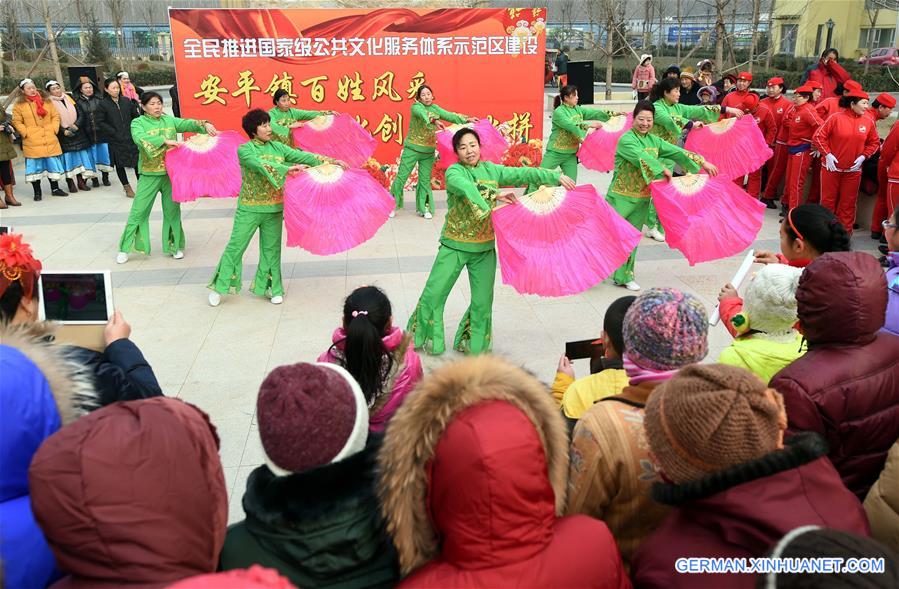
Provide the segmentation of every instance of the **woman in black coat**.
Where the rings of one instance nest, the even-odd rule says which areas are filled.
[[[95,84],[89,79],[82,77],[76,90],[75,95],[78,110],[82,115],[86,134],[91,143],[92,158],[97,170],[102,174],[102,181],[104,186],[110,186],[109,174],[113,169],[111,164],[108,145],[99,135],[99,130],[102,114],[99,107],[102,95]],[[99,186],[99,179],[94,177],[92,181],[94,186]]]
[[[106,96],[100,101],[100,112],[98,134],[101,140],[108,143],[110,158],[127,197],[134,198],[134,192],[131,186],[125,168],[134,168],[136,173],[138,154],[138,150],[131,137],[131,121],[139,116],[137,105],[131,99],[120,95],[120,87],[118,82],[114,77],[105,81]]]

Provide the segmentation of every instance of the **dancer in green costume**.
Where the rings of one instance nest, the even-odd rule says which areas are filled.
[[[655,109],[655,123],[651,131],[652,134],[675,146],[679,146],[685,127],[693,121],[692,128],[700,128],[703,124],[718,121],[723,108],[718,105],[680,105],[680,82],[678,78],[667,78],[658,83],[651,91],[650,97]],[[650,204],[646,225],[649,229],[648,236],[658,241],[665,241],[664,232],[654,207]],[[726,107],[725,112],[734,116],[740,116],[744,113],[736,109]],[[673,162],[667,160],[663,165],[673,169]]]
[[[270,295],[272,304],[281,304],[284,293],[280,266],[283,216],[283,189],[287,174],[300,173],[300,165],[315,166],[330,161],[346,168],[346,164],[337,160],[291,148],[274,139],[269,115],[261,109],[253,109],[243,116],[242,127],[251,139],[237,150],[243,179],[231,236],[208,287],[212,290],[208,298],[210,306],[219,306],[222,294],[236,294],[241,288],[242,262],[244,253],[258,228],[260,258],[255,278],[249,289],[258,296]]]
[[[272,138],[286,145],[293,147],[292,129],[303,125],[305,121],[309,121],[318,117],[334,113],[333,111],[327,110],[320,111],[296,109],[291,107],[291,98],[288,92],[283,89],[278,89],[273,96],[274,107],[268,111],[271,120]]]
[[[563,174],[577,180],[578,159],[576,155],[581,143],[586,137],[588,128],[598,128],[601,122],[607,121],[615,114],[602,109],[588,109],[578,105],[579,98],[577,86],[565,85],[554,99],[554,110],[552,116],[552,130],[540,166],[544,169],[554,170],[560,167]],[[539,187],[530,185],[526,191],[532,192]]]
[[[431,183],[431,176],[435,158],[436,132],[444,128],[442,121],[458,124],[477,122],[477,118],[449,112],[435,104],[433,92],[429,86],[423,85],[417,89],[416,99],[411,108],[409,128],[406,135],[397,174],[390,188],[390,192],[395,197],[397,210],[403,208],[404,186],[413,169],[418,165],[418,180],[416,188],[416,210],[419,216],[429,219],[433,217],[434,207]]]
[[[465,353],[478,354],[491,350],[492,326],[492,306],[497,261],[491,212],[498,202],[514,202],[513,193],[500,194],[500,187],[531,184],[562,185],[569,190],[575,187],[574,180],[558,172],[531,168],[507,167],[480,160],[480,144],[478,134],[470,129],[461,129],[453,136],[453,147],[460,161],[447,169],[446,182],[449,208],[441,235],[438,253],[421,296],[406,329],[414,335],[414,345],[433,355],[442,354],[445,350],[443,315],[446,301],[463,268],[468,268],[471,301],[458,327],[454,341],[454,348]]]
[[[635,109],[633,127],[620,138],[616,149],[614,173],[605,199],[618,213],[639,230],[647,221],[651,204],[649,183],[662,177],[671,178],[670,162],[676,163],[692,174],[704,168],[711,176],[717,175],[717,168],[701,156],[669,143],[650,133],[654,123],[654,105],[647,101],[639,101]],[[614,283],[634,291],[639,290],[640,286],[635,281],[634,271],[636,251],[636,246],[628,259],[612,276]]]
[[[165,167],[165,155],[169,148],[178,146],[177,132],[208,133],[211,137],[217,134],[215,127],[207,121],[178,118],[163,114],[163,104],[161,96],[154,92],[145,92],[140,99],[145,113],[131,122],[131,136],[139,151],[138,169],[140,177],[125,229],[121,237],[116,263],[123,264],[127,262],[129,253],[134,250],[150,254],[149,227],[149,218],[157,193],[161,193],[163,217],[162,243],[164,252],[178,259],[184,258],[185,239],[181,223],[180,204],[172,200],[172,186]]]

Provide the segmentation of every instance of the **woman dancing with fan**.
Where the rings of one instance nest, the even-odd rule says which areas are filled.
[[[651,205],[649,184],[664,177],[670,180],[673,176],[670,166],[672,162],[678,164],[689,173],[696,173],[702,168],[712,176],[717,175],[717,168],[701,156],[683,149],[664,140],[652,133],[655,122],[655,105],[647,101],[639,101],[633,112],[633,127],[620,138],[615,157],[615,171],[605,199],[618,213],[639,230],[647,223]],[[635,279],[636,246],[627,261],[612,276],[614,283],[633,291],[641,290]]]
[[[477,118],[446,111],[434,103],[434,93],[428,85],[422,85],[417,90],[416,99],[411,108],[409,128],[407,132],[396,177],[390,187],[390,191],[396,201],[396,209],[403,209],[404,186],[413,169],[418,165],[418,180],[416,188],[416,210],[419,216],[429,219],[433,217],[434,208],[431,184],[431,175],[435,159],[436,139],[436,132],[444,128],[443,121],[458,124],[477,122]]]
[[[577,86],[565,85],[554,99],[554,110],[552,116],[552,130],[540,166],[541,168],[552,170],[561,169],[562,173],[576,181],[578,165],[577,152],[586,136],[588,128],[597,129],[601,127],[600,123],[608,121],[616,114],[602,109],[588,109],[580,106]],[[539,187],[533,185],[528,187],[527,192],[532,192]]]
[[[165,166],[165,155],[168,150],[181,144],[177,139],[178,132],[206,133],[214,137],[218,130],[210,123],[203,120],[183,119],[163,114],[163,102],[161,96],[154,92],[145,92],[140,96],[144,114],[131,122],[131,136],[139,151],[138,171],[140,175],[136,192],[125,228],[121,237],[116,263],[123,264],[128,261],[130,252],[135,250],[150,255],[149,218],[157,194],[161,194],[163,217],[162,246],[165,253],[172,255],[174,259],[183,259],[185,240],[181,223],[180,204],[172,200],[172,185]]]
[[[464,267],[468,270],[471,294],[471,302],[458,327],[454,341],[454,348],[465,353],[478,354],[490,351],[492,335],[492,307],[497,261],[491,212],[498,202],[510,203],[514,201],[513,193],[499,193],[500,186],[522,186],[529,184],[561,185],[570,190],[576,187],[571,178],[558,172],[533,168],[508,167],[480,160],[480,138],[475,131],[466,128],[458,131],[453,138],[453,146],[459,161],[446,171],[448,209],[437,255],[422,294],[408,324],[407,331],[413,334],[415,348],[424,348],[429,354],[438,355],[445,351],[443,315],[446,299]]]
[[[675,78],[665,78],[653,88],[650,97],[654,107],[654,124],[651,131],[652,134],[675,146],[682,145],[684,129],[699,128],[704,124],[717,121],[722,113],[738,118],[744,114],[741,110],[714,105],[683,105],[679,103],[681,90],[679,80]],[[664,231],[651,201],[646,223],[649,230],[648,236],[657,241],[665,241]],[[664,162],[666,167],[673,168],[673,162]]]
[[[280,267],[283,217],[284,185],[287,175],[300,173],[303,166],[316,166],[326,162],[335,163],[346,169],[346,163],[289,147],[275,139],[270,116],[261,109],[253,109],[242,118],[242,128],[251,140],[238,148],[242,184],[231,236],[208,287],[212,290],[207,298],[211,306],[219,306],[222,294],[236,294],[241,288],[242,265],[243,255],[258,228],[259,234],[259,262],[255,278],[250,287],[251,291],[258,296],[269,294],[271,303],[282,304],[284,292]]]
[[[268,111],[270,117],[273,139],[289,146],[293,146],[291,130],[303,125],[305,121],[309,121],[317,117],[333,113],[333,111],[317,111],[292,108],[290,95],[285,89],[278,89],[273,96],[274,107]]]

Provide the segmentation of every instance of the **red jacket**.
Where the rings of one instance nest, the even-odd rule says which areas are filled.
[[[773,146],[775,142],[777,131],[777,125],[774,117],[768,106],[760,105],[752,114],[768,145]]]
[[[826,457],[827,445],[816,434],[805,434],[789,440],[785,448],[749,462],[733,466],[721,473],[715,473],[700,480],[679,485],[658,483],[653,488],[653,499],[675,507],[662,525],[641,544],[632,560],[631,574],[635,587],[642,589],[754,589],[757,580],[752,574],[682,574],[675,570],[676,559],[693,557],[716,558],[750,558],[766,556],[775,543],[791,530],[804,525],[816,525],[869,536],[868,522],[859,500],[843,486],[835,469]]]
[[[784,115],[794,104],[782,94],[780,97],[775,100],[769,97],[766,97],[761,100],[760,104],[768,108],[774,118],[777,130],[779,131],[782,125]]]
[[[881,153],[878,165],[878,172],[879,176],[885,173],[887,178],[894,179],[899,179],[899,159],[895,158],[899,150],[899,125],[894,124],[881,147]]]
[[[839,97],[832,97],[820,101],[820,102],[815,105],[816,110],[819,116],[825,121],[832,115],[844,110],[843,108],[839,106]]]
[[[218,450],[218,438],[207,416],[196,408],[177,399],[158,397],[152,399],[116,403],[98,410],[59,430],[44,442],[31,463],[29,475],[33,509],[60,567],[71,575],[53,585],[53,589],[165,587],[181,579],[215,571],[225,537],[228,514],[227,492]]]
[[[779,124],[776,140],[779,143],[786,145],[789,135],[789,123],[795,111],[795,104],[791,103],[785,109],[782,118],[780,126]]]
[[[556,587],[631,588],[614,539],[605,523],[583,515],[557,517],[564,509],[568,475],[568,432],[561,415],[544,386],[520,369],[495,357],[483,356],[443,367],[421,382],[392,418],[379,456],[381,480],[382,509],[397,548],[402,572],[409,573],[398,588]]]
[[[819,127],[823,122],[817,113],[814,106],[811,102],[808,102],[798,108],[794,106],[793,110],[789,112],[789,118],[785,118],[784,126],[786,134],[786,144],[789,146],[797,146],[802,144],[811,142],[813,136]]]
[[[808,75],[807,81],[816,81],[822,84],[823,88],[822,98],[828,98],[836,96],[835,90],[838,83],[844,83],[851,79],[851,75],[841,66],[835,60],[830,60],[825,67],[823,59],[819,59],[817,67],[811,70]]]
[[[722,118],[734,118],[725,112],[726,108],[735,108],[739,110],[743,110],[743,103],[750,91],[740,91],[734,90],[726,95],[721,103]]]
[[[875,126],[867,115],[860,115],[849,109],[844,109],[826,120],[815,133],[812,141],[814,149],[820,153],[822,157],[832,153],[838,160],[837,167],[844,170],[851,168],[858,156],[863,154],[867,160],[876,152],[880,145],[879,138]]]
[[[862,499],[882,470],[889,450],[899,436],[899,337],[879,331],[885,322],[888,292],[883,270],[872,255],[859,252],[825,253],[803,270],[796,294],[800,327],[808,343],[807,353],[779,372],[770,382],[770,386],[783,394],[789,423],[788,434],[803,431],[818,432],[828,441],[830,458],[848,488]]]

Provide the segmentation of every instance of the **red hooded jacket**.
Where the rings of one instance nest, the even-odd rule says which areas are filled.
[[[811,70],[808,75],[807,81],[816,81],[822,84],[823,89],[822,98],[828,98],[836,96],[835,91],[838,83],[844,83],[851,78],[850,74],[838,63],[834,60],[830,60],[825,66],[823,59],[819,59],[817,67]]]
[[[816,131],[812,140],[813,148],[821,154],[822,158],[831,153],[837,157],[837,167],[844,170],[851,168],[859,155],[864,155],[867,160],[875,153],[880,146],[879,138],[875,126],[865,114],[860,115],[849,109],[844,109],[829,118]]]
[[[58,589],[114,588],[143,589],[166,587],[177,580],[215,571],[224,541],[228,514],[225,480],[218,453],[218,437],[208,419],[200,410],[177,399],[158,397],[153,399],[116,403],[96,411],[59,430],[42,445],[32,461],[29,474],[33,510],[61,569],[71,574],[51,587]]]
[[[796,294],[800,327],[808,343],[808,352],[773,377],[769,385],[783,394],[789,423],[788,434],[803,431],[817,432],[826,439],[830,448],[829,456],[848,488],[862,499],[882,470],[889,450],[899,435],[899,337],[879,331],[885,322],[888,292],[883,270],[873,256],[860,252],[825,253],[803,270]]]

